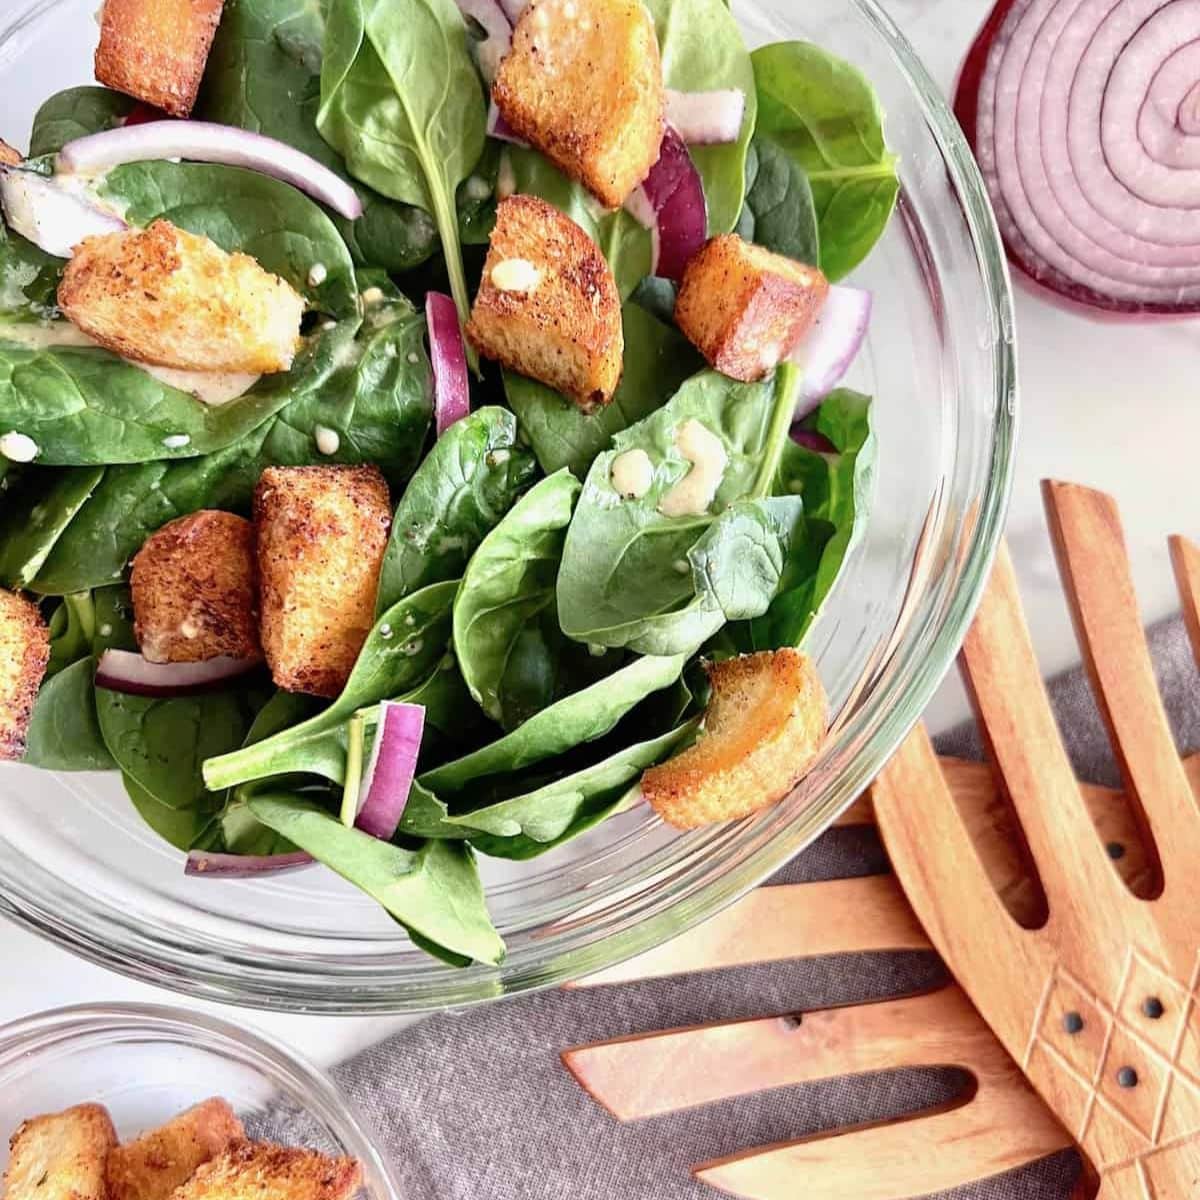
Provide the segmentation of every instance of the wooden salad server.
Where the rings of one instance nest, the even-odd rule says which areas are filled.
[[[1132,882],[1091,814],[1063,749],[1025,624],[1011,563],[1003,551],[964,648],[963,660],[999,782],[1015,811],[1046,911],[1041,922],[1014,911],[995,887],[970,803],[938,761],[922,728],[912,733],[874,787],[876,813],[894,868],[932,941],[996,1035],[1083,1149],[1102,1200],[1198,1200],[1200,1189],[1200,821],[1196,771],[1180,760],[1161,700],[1140,618],[1116,505],[1109,496],[1077,486],[1053,483],[1044,488],[1049,522],[1087,667],[1125,779],[1139,850],[1148,869]],[[1193,649],[1200,659],[1200,551],[1176,538],[1171,550]]]

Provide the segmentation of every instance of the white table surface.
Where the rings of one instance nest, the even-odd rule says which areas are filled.
[[[1054,307],[1017,285],[1022,422],[1021,443],[1008,533],[1042,664],[1049,673],[1077,660],[1078,653],[1057,579],[1042,514],[1039,480],[1050,475],[1104,488],[1120,502],[1146,621],[1155,620],[1178,608],[1164,542],[1169,531],[1200,536],[1200,493],[1197,450],[1200,445],[1200,320],[1150,325],[1099,323]],[[0,1022],[57,1005],[106,1000],[175,1000],[170,994],[132,982],[78,960],[11,925],[0,923],[0,961],[5,967],[0,993]],[[959,63],[989,7],[987,0],[884,0],[945,90],[952,86]],[[279,1036],[319,1062],[331,1063],[406,1023],[399,1018],[325,1018],[245,1012],[245,1020]],[[928,719],[940,728],[965,715],[966,705],[957,680],[950,679],[936,699]]]

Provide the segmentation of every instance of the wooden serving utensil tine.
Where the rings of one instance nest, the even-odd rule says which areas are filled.
[[[1178,590],[1180,594],[1184,621],[1197,663],[1200,667],[1200,548],[1188,539],[1175,535],[1168,540]]]

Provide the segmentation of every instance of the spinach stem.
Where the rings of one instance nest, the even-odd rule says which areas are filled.
[[[797,392],[801,381],[801,372],[797,366],[789,362],[778,367],[774,382],[775,392],[770,424],[764,446],[764,455],[753,487],[749,494],[750,499],[765,498],[773,493],[779,466],[792,424]]]
[[[460,327],[464,329],[470,313],[470,302],[458,231],[456,211],[443,181],[431,172],[428,181],[428,191],[435,221],[438,227],[452,293],[458,311]],[[477,378],[481,377],[479,360],[474,348],[464,334],[463,339],[468,365]]]
[[[365,720],[361,713],[355,713],[347,723],[347,751],[344,788],[340,816],[342,824],[348,827],[353,827],[358,813],[364,758],[364,732]]]

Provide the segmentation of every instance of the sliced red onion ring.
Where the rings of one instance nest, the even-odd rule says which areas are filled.
[[[1070,301],[1123,314],[1178,314],[1200,311],[1200,127],[1195,109],[1200,68],[1200,0],[1004,0],[993,12],[971,51],[959,81],[955,110],[975,149],[1011,259],[1031,278]]]
[[[386,842],[395,835],[406,805],[414,777],[424,728],[425,712],[424,706],[394,701],[385,701],[380,704],[379,719],[370,756],[364,769],[361,784],[362,801],[355,819],[356,828]]]
[[[150,697],[169,697],[195,694],[224,687],[233,679],[247,673],[259,665],[259,661],[222,656],[194,663],[151,663],[139,653],[108,648],[100,657],[95,676],[95,685],[106,690]]]
[[[252,877],[265,874],[292,871],[313,865],[315,861],[310,855],[303,851],[265,856],[245,856],[194,850],[189,852],[185,866],[185,875],[227,879]]]
[[[12,229],[47,253],[58,257],[69,258],[75,246],[87,237],[121,231],[127,227],[124,221],[66,188],[61,181],[29,170],[12,168],[0,171],[0,200],[6,221]]]
[[[692,145],[735,143],[740,136],[744,120],[746,101],[745,93],[739,89],[727,89],[699,92],[683,92],[667,89],[666,94],[666,120],[680,135],[685,143]]]
[[[825,301],[813,324],[791,357],[791,361],[803,369],[803,375],[794,418],[798,420],[814,410],[843,377],[858,353],[868,330],[872,306],[872,294],[864,290],[837,285],[830,287]]]
[[[364,212],[361,200],[350,184],[308,155],[276,139],[222,124],[187,120],[158,120],[101,131],[67,143],[57,156],[57,169],[63,172],[94,172],[131,162],[174,158],[244,167],[277,178],[305,192],[348,219],[357,219]]]
[[[675,130],[668,125],[665,129],[660,157],[644,183],[626,201],[625,208],[638,222],[651,231],[653,242],[651,274],[679,281],[687,264],[707,239],[707,207],[702,180],[683,141]]]
[[[805,429],[796,424],[790,431],[791,440],[798,445],[821,454],[837,454],[837,447],[824,435],[814,430]]]
[[[442,293],[429,292],[426,298],[426,309],[434,382],[434,404],[437,433],[439,437],[453,424],[468,415],[470,410],[469,381],[462,332],[455,303],[451,297]]]
[[[528,5],[529,0],[499,0],[500,5],[509,21],[514,26],[516,25]]]
[[[489,105],[486,132],[491,137],[521,147],[528,147],[528,143],[515,132],[500,112],[495,102],[491,101]]]
[[[484,81],[490,86],[494,80],[501,62],[511,48],[512,22],[496,0],[457,0],[460,12],[478,22],[486,34],[485,40],[474,44],[474,49]]]

